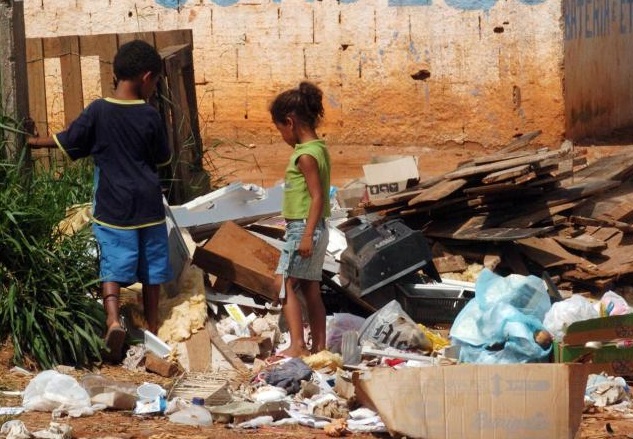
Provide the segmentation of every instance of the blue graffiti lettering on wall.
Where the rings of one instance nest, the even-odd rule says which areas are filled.
[[[185,4],[188,0],[156,0],[157,4],[164,7],[172,9],[177,9],[181,6]]]
[[[456,9],[465,10],[489,10],[496,4],[498,0],[445,0],[446,4]],[[428,6],[432,5],[432,0],[388,0],[388,6],[393,7],[420,6]],[[156,0],[156,3],[161,6],[172,9],[177,9],[187,3],[187,0]],[[208,0],[212,3],[219,6],[231,6],[237,4],[241,0]],[[547,0],[518,0],[522,3],[528,5],[536,5],[544,2]],[[356,3],[360,0],[338,0],[342,4],[349,4]],[[283,0],[271,0],[275,3],[281,3]],[[587,1],[591,2],[593,0],[575,0],[581,2]],[[620,0],[629,3],[633,0]],[[315,0],[304,0],[310,3]]]
[[[633,0],[563,0],[564,32],[565,40],[588,39],[607,36],[613,33],[618,33],[622,34],[633,33]]]
[[[407,6],[427,6],[431,5],[431,0],[389,0],[388,2],[388,6],[392,7]]]

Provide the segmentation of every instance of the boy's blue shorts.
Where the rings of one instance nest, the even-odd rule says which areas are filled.
[[[115,282],[125,285],[140,282],[144,284],[155,285],[168,282],[173,276],[169,259],[169,250],[167,228],[166,223],[135,229],[117,229],[93,223],[93,231],[99,246],[100,256],[100,276],[102,282]]]

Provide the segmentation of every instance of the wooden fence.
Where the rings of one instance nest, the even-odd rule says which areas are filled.
[[[153,45],[159,52],[163,60],[164,74],[156,98],[151,101],[160,110],[174,155],[171,169],[162,175],[170,204],[181,204],[209,190],[209,178],[203,168],[202,157],[203,153],[198,121],[192,50],[192,34],[190,30],[116,34],[82,35],[26,39],[26,56],[30,114],[40,135],[50,134],[46,84],[45,59],[58,58],[61,77],[64,123],[66,127],[78,116],[88,102],[84,102],[84,96],[81,57],[98,57],[101,95],[105,97],[113,96],[113,72],[112,61],[119,46],[133,39],[141,39]],[[44,165],[50,165],[52,159],[63,160],[56,151],[48,152],[41,150],[34,151],[33,158]]]

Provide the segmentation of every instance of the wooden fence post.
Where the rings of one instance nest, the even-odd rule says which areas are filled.
[[[22,129],[23,123],[29,112],[28,105],[28,95],[26,77],[24,11],[23,0],[0,0],[0,136],[0,158],[15,158],[19,153],[25,144],[24,136],[17,131]]]

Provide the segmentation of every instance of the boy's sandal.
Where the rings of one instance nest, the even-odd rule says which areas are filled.
[[[106,350],[102,356],[106,361],[113,363],[118,363],[122,360],[123,354],[123,350],[126,334],[125,330],[120,325],[112,325],[107,331],[104,339],[106,347]]]

